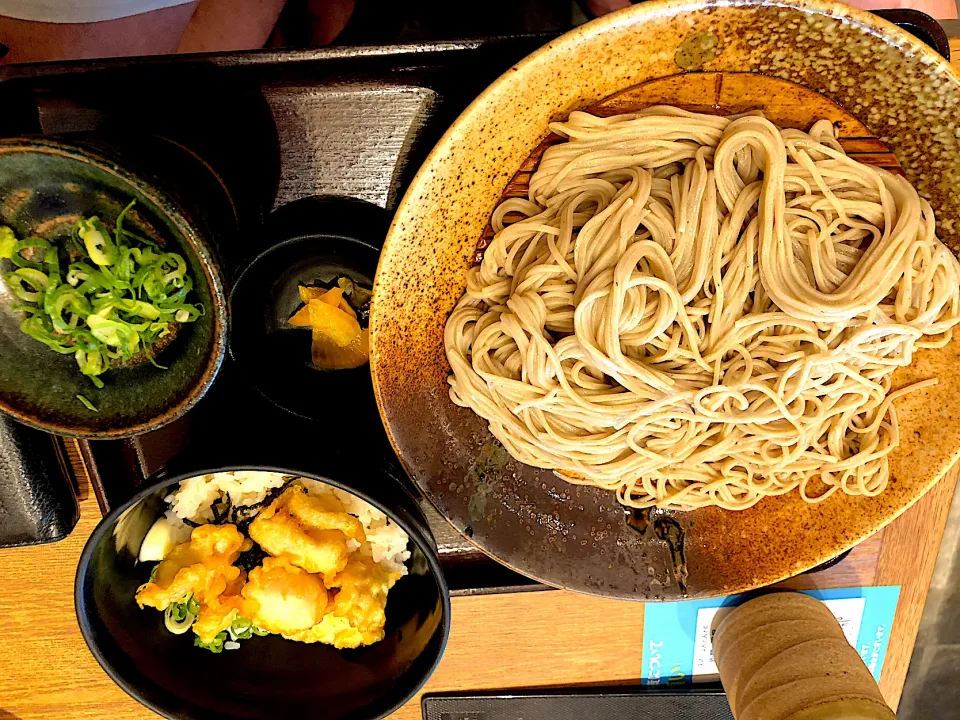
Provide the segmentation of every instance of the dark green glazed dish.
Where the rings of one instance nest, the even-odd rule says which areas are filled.
[[[123,169],[100,154],[52,139],[0,139],[0,224],[11,226],[18,237],[37,236],[52,241],[68,237],[77,217],[97,215],[110,226],[127,202],[136,199],[134,210],[126,218],[132,228],[185,258],[194,283],[193,302],[202,304],[205,313],[195,322],[182,325],[173,340],[156,358],[166,371],[147,363],[111,370],[100,377],[106,385],[100,390],[81,374],[72,355],[59,355],[20,331],[21,314],[12,308],[19,302],[0,280],[0,410],[27,424],[53,433],[94,438],[117,438],[152,430],[179,417],[197,401],[210,386],[222,362],[226,345],[227,316],[224,284],[211,238],[203,236],[207,230],[188,216],[183,208],[158,188]],[[83,394],[99,411],[88,410],[76,397]],[[12,268],[8,260],[1,260],[0,274]]]

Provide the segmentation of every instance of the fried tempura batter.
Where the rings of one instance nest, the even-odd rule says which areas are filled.
[[[337,649],[351,648],[374,643],[383,639],[384,634],[387,593],[400,576],[396,573],[390,573],[373,562],[371,557],[353,555],[343,571],[330,582],[331,587],[339,588],[334,596],[330,609],[321,622],[306,630],[284,634],[285,638],[308,643],[319,642],[334,645]]]
[[[241,551],[248,549],[253,544],[241,534],[234,525],[201,525],[192,531],[190,541],[176,546],[158,566],[153,580],[140,587],[135,598],[140,606],[151,606],[164,611],[171,603],[184,602],[191,594],[201,606],[193,629],[203,642],[209,642],[237,617],[242,600],[239,594],[245,582],[243,571],[233,565]]]
[[[228,587],[228,591],[209,603],[201,603],[200,611],[192,627],[195,634],[205,643],[211,643],[221,631],[225,630],[242,614],[243,599],[238,593],[230,592],[232,588]],[[239,586],[243,586],[243,574],[241,570]]]
[[[261,567],[254,568],[250,573],[248,580],[241,593],[246,600],[242,614],[257,626],[269,632],[284,634],[310,628],[322,619],[328,604],[327,591],[319,575],[311,574],[292,564],[285,558],[266,557]]]
[[[330,644],[341,650],[380,642],[385,636],[387,594],[406,570],[402,563],[410,554],[397,548],[397,532],[408,542],[407,536],[391,526],[382,514],[346,494],[307,482],[293,480],[269,503],[265,490],[257,505],[243,512],[244,504],[232,509],[223,496],[186,499],[227,505],[216,521],[232,520],[242,528],[248,522],[247,537],[233,524],[205,524],[193,529],[188,543],[161,546],[166,555],[136,595],[137,604],[165,611],[164,624],[171,633],[183,634],[192,629],[196,643],[215,653],[240,648],[239,641],[270,633],[295,641]],[[251,551],[256,540],[263,552]],[[154,524],[168,522],[162,517]]]
[[[366,537],[360,520],[346,512],[341,502],[334,496],[315,497],[307,495],[302,485],[294,483],[250,524],[249,536],[271,555],[284,558],[309,572],[322,574],[329,585],[335,574],[346,568],[349,552],[347,540],[363,543]]]

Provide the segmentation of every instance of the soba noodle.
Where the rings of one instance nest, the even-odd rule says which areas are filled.
[[[448,320],[445,332],[452,400],[480,415],[515,459],[554,471],[568,481],[613,490],[625,506],[688,509],[712,504],[735,511],[798,488],[805,501],[818,502],[836,492],[873,497],[884,489],[889,477],[888,456],[899,441],[894,399],[935,379],[891,393],[891,372],[911,362],[915,348],[945,346],[960,317],[960,263],[936,237],[933,211],[905,179],[846,157],[828,120],[815,123],[808,133],[777,127],[757,113],[734,117],[701,115],[669,107],[603,118],[578,111],[550,128],[567,141],[549,147],[530,182],[528,199],[505,199],[493,213],[495,235],[480,264],[468,271],[467,290]]]

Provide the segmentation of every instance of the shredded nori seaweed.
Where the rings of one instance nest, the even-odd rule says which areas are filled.
[[[252,505],[234,507],[232,514],[231,521],[236,525],[238,530],[246,535],[249,535],[248,529],[250,524],[257,515],[265,508],[271,504],[284,492],[291,481],[298,478],[295,476],[284,476],[284,484],[275,488],[269,490],[262,501]]]
[[[272,494],[266,496],[263,502],[253,505],[236,508],[232,519],[238,530],[244,534],[249,536],[249,526],[259,513],[273,502],[280,493]]]
[[[263,563],[264,558],[268,557],[267,553],[255,542],[250,550],[240,553],[235,565],[248,573]]]
[[[233,507],[229,495],[220,498],[211,505],[211,510],[213,514],[212,524],[220,524],[227,520],[231,513]]]

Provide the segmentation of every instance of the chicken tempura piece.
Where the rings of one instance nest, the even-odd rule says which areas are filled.
[[[353,648],[378,642],[384,638],[385,612],[388,592],[401,575],[390,572],[373,562],[372,558],[354,553],[343,571],[334,578],[330,585],[338,588],[328,611],[321,622],[306,630],[284,634],[287,639],[309,643],[318,642],[332,645],[339,649]]]
[[[328,581],[346,567],[349,553],[347,541],[362,543],[365,539],[362,523],[355,517],[346,512],[341,502],[334,496],[315,497],[307,495],[302,485],[294,483],[250,524],[249,535],[267,552],[276,557],[282,557],[311,573],[320,573]]]
[[[228,586],[228,592],[218,597],[209,603],[201,603],[200,611],[192,627],[193,632],[198,636],[203,643],[209,644],[215,641],[217,635],[221,632],[228,629],[231,625],[242,613],[243,599],[239,592],[231,592]],[[238,584],[234,583],[238,590],[244,583],[244,575],[242,571]]]
[[[244,618],[251,620],[253,624],[269,632],[282,634],[310,628],[322,619],[328,605],[328,595],[320,576],[309,573],[285,559],[266,557],[261,567],[254,568],[250,573],[248,581],[242,591],[245,601],[242,613]]]
[[[172,603],[184,602],[191,594],[201,606],[193,629],[203,642],[211,642],[218,633],[227,628],[238,615],[242,600],[239,594],[245,580],[242,570],[232,565],[243,551],[251,547],[252,543],[241,534],[234,525],[201,525],[192,531],[190,541],[176,546],[156,568],[154,579],[139,588],[136,599],[140,607],[151,606],[163,611]]]
[[[232,566],[242,550],[248,549],[253,545],[232,525],[202,525],[192,530],[190,541],[176,546],[157,567],[152,581],[140,587],[135,598],[141,607],[148,605],[164,611],[172,602],[181,602],[191,594],[200,602],[211,600],[224,593],[229,585],[238,580],[241,570]]]

